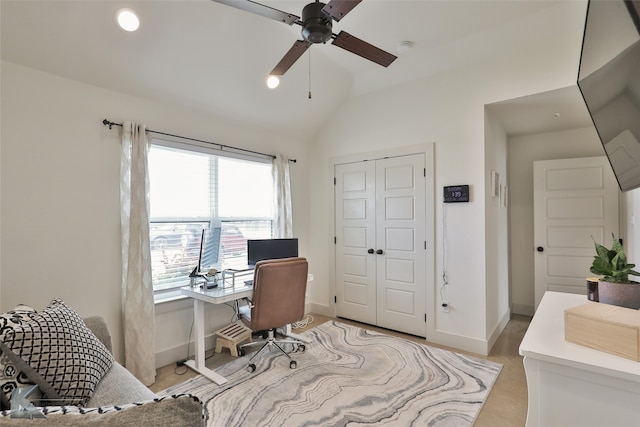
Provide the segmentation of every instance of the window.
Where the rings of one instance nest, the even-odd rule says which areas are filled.
[[[154,291],[159,294],[189,284],[188,274],[197,266],[202,229],[221,223],[220,253],[219,262],[222,268],[243,267],[247,262],[247,239],[272,238],[273,210],[273,194],[271,170],[271,162],[267,160],[227,157],[196,147],[197,151],[190,150],[165,141],[154,140],[149,152],[150,204],[150,242]],[[206,270],[210,266],[201,266]]]

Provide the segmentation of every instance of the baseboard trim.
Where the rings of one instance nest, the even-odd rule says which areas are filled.
[[[497,340],[509,321],[511,316],[510,310],[507,310],[503,315],[500,320],[496,326],[493,330],[489,337],[486,354],[488,355]]]
[[[314,303],[310,303],[311,310],[307,312],[316,313],[324,316],[331,317],[335,317],[335,313],[333,307],[326,305]]]
[[[155,358],[155,369],[172,364],[179,360],[187,358],[194,357],[194,343],[192,340],[189,345],[189,353],[187,356],[187,344],[185,343],[156,353]],[[215,335],[212,334],[205,337],[205,347],[206,351],[212,351],[215,347]]]
[[[513,303],[511,306],[511,310],[513,314],[522,315],[531,317],[535,314],[534,306],[530,305],[517,304]]]

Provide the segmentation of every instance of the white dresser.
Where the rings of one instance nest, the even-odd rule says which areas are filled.
[[[591,302],[583,295],[546,291],[520,346],[519,352],[524,358],[528,390],[528,402],[527,427],[640,427],[640,363],[565,341],[564,336],[564,310]]]

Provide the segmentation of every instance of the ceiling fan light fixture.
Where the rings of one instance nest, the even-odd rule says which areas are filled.
[[[115,16],[117,24],[124,30],[130,32],[136,31],[139,27],[140,21],[135,11],[131,9],[127,8],[122,8],[117,11]]]
[[[279,77],[273,75],[269,75],[266,82],[267,86],[269,89],[273,89],[277,88],[280,82],[280,81]]]

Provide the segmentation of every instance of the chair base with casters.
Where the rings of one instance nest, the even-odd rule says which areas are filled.
[[[284,349],[282,345],[287,344],[291,344],[295,347],[293,352],[304,352],[306,349],[305,345],[300,341],[293,339],[277,339],[275,336],[275,328],[267,330],[268,335],[265,340],[248,343],[242,345],[238,347],[238,353],[241,357],[246,354],[245,349],[247,347],[262,344],[262,346],[258,351],[253,354],[249,360],[249,364],[247,368],[249,372],[255,372],[257,366],[252,361],[259,355],[268,349],[268,350],[277,349],[289,359],[289,365],[291,369],[295,369],[297,367],[297,363]]]

